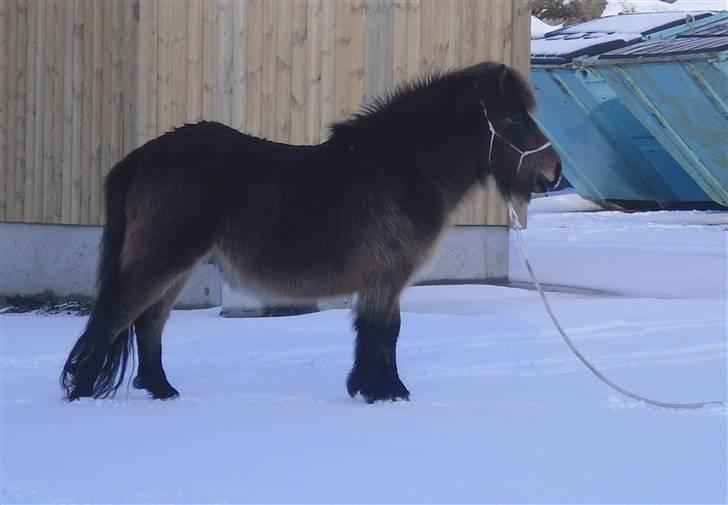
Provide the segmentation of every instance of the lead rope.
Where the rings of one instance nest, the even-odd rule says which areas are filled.
[[[531,278],[554,325],[567,345],[580,361],[599,379],[613,389],[626,396],[638,401],[660,407],[674,409],[699,409],[709,405],[724,405],[728,403],[727,401],[712,401],[689,403],[679,403],[665,402],[648,398],[631,392],[619,386],[607,378],[588,361],[579,351],[575,346],[557,319],[541,285],[536,277],[526,252],[521,232],[522,226],[511,201],[509,199],[508,204],[508,209],[511,220],[511,226],[515,232],[519,248]]]

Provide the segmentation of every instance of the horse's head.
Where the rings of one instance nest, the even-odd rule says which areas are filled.
[[[486,136],[483,140],[487,148],[487,167],[494,176],[500,190],[506,198],[514,198],[529,201],[532,192],[542,192],[557,185],[561,176],[560,158],[547,139],[540,130],[529,113],[535,108],[535,100],[531,87],[518,72],[502,64],[482,63],[471,68],[472,84],[482,110],[482,126]]]

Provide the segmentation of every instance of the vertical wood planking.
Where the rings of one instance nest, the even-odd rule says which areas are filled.
[[[292,53],[292,22],[293,6],[291,1],[279,1],[277,5],[278,9],[275,30],[276,46],[274,71],[275,77],[275,93],[273,99],[275,103],[275,123],[271,139],[281,142],[290,142],[291,103]]]
[[[136,112],[137,102],[137,81],[140,70],[137,54],[137,42],[140,38],[139,23],[140,25],[139,14],[140,9],[139,0],[130,0],[123,3],[122,46],[122,147],[123,155],[127,154],[138,145],[138,129]]]
[[[157,40],[156,46],[157,50],[157,116],[155,136],[169,129],[172,123],[172,115],[171,106],[173,90],[172,78],[173,64],[171,45],[173,13],[176,7],[174,0],[161,0],[158,5]]]
[[[6,193],[5,189],[7,185],[8,165],[4,154],[7,150],[9,130],[8,129],[8,102],[7,98],[8,90],[8,81],[10,80],[3,77],[0,81],[0,220],[4,220],[9,219],[6,209]],[[9,30],[8,30],[11,6],[11,2],[0,2],[0,76],[4,76],[8,75],[8,53],[10,50]]]
[[[102,222],[102,178],[114,163],[133,148],[174,125],[205,118],[222,121],[249,132],[291,143],[316,143],[326,134],[325,125],[352,112],[364,98],[423,72],[490,59],[502,60],[528,74],[529,13],[527,0],[427,0],[264,1],[192,0],[180,3],[145,0],[115,1],[5,1],[0,3],[0,72],[11,77],[0,82],[0,219],[88,224]],[[492,184],[486,194],[477,195],[461,215],[464,223],[507,224],[504,205]]]
[[[66,2],[63,11],[64,22],[63,31],[63,51],[64,55],[63,74],[63,98],[62,131],[59,132],[62,138],[61,159],[61,223],[72,224],[71,215],[72,174],[73,120],[73,96],[74,52],[73,48],[74,16],[74,6],[72,2]]]
[[[309,42],[307,29],[308,23],[308,8],[305,2],[295,1],[293,5],[292,18],[293,22],[292,26],[291,97],[290,142],[296,144],[302,144],[306,142],[307,78],[307,46]]]
[[[334,99],[335,85],[335,54],[334,56],[336,41],[335,26],[335,5],[333,2],[323,1],[322,6],[321,41],[321,86],[320,91],[321,95],[320,124],[320,139],[323,140],[329,137],[327,129],[329,124],[335,117]]]
[[[421,36],[420,0],[407,0],[407,61],[406,65],[407,71],[406,75],[407,79],[412,79],[419,75],[420,71],[420,48]]]
[[[22,1],[18,4],[17,19],[17,40],[15,49],[16,55],[17,82],[16,91],[16,108],[13,112],[15,121],[10,121],[15,131],[15,159],[13,160],[15,177],[14,195],[10,207],[13,211],[14,220],[22,219],[24,206],[25,184],[25,158],[26,112],[27,90],[27,67],[26,62],[28,34],[28,4]]]
[[[309,144],[319,143],[321,136],[321,107],[322,97],[321,92],[322,70],[322,55],[323,51],[322,44],[322,7],[321,0],[310,0],[307,6],[307,32],[308,36],[307,53],[307,78],[306,137],[305,141]]]
[[[158,5],[156,0],[139,0],[138,70],[137,75],[137,113],[136,117],[137,145],[141,145],[156,136],[157,128],[157,31]]]
[[[111,148],[112,138],[112,106],[113,95],[112,91],[113,65],[112,49],[114,42],[113,33],[115,2],[104,2],[102,6],[102,28],[100,48],[101,57],[100,98],[99,145],[99,185],[92,188],[94,201],[96,201],[97,209],[91,219],[94,224],[100,223],[103,210],[101,186],[112,162]]]
[[[91,120],[89,126],[89,133],[91,140],[91,158],[90,162],[91,180],[88,197],[90,201],[89,208],[89,224],[93,224],[98,221],[100,214],[100,188],[102,183],[101,174],[101,133],[103,85],[103,60],[104,8],[106,2],[94,4],[92,39],[93,52],[91,101]]]
[[[187,13],[189,6],[189,2],[175,2],[172,18],[172,25],[170,33],[170,52],[169,56],[172,63],[172,75],[170,105],[170,125],[174,127],[182,126],[187,118],[187,84],[186,80],[187,72],[187,58],[186,54],[187,48],[187,27],[188,17]]]
[[[349,79],[349,100],[346,113],[350,113],[358,109],[361,105],[364,97],[365,51],[365,30],[364,5],[362,0],[350,0],[350,50],[349,59],[350,63],[348,71]],[[380,63],[383,68],[387,66],[386,60]],[[383,10],[388,2],[381,2]]]
[[[247,7],[246,62],[246,108],[245,119],[246,131],[252,135],[261,136],[261,101],[260,97],[262,86],[262,51],[263,17],[261,0],[251,0]]]
[[[84,33],[87,28],[84,23],[86,3],[75,1],[74,6],[74,17],[73,34],[72,101],[73,105],[72,120],[72,129],[74,133],[72,142],[71,191],[71,198],[70,207],[72,223],[81,223],[82,179],[83,174],[82,165],[82,137],[80,133],[82,128],[84,91],[85,86],[84,77],[84,72],[86,64],[84,48]]]
[[[4,187],[0,187],[0,191],[4,194],[5,211],[9,220],[16,220],[15,203],[16,181],[15,163],[16,155],[16,109],[18,85],[17,79],[7,79],[7,95],[5,103],[6,109],[6,124],[8,124],[7,133],[6,147],[0,154],[3,159],[6,179]],[[18,15],[20,7],[20,1],[8,2],[6,14],[7,18],[6,27],[8,40],[7,59],[7,75],[16,75],[19,65],[16,47],[18,40]]]
[[[335,26],[334,30],[335,36],[334,59],[334,120],[339,120],[347,115],[349,111],[350,101],[349,76],[351,40],[351,9],[348,1],[335,2]]]
[[[240,130],[244,130],[245,126],[246,98],[246,87],[247,83],[246,72],[247,51],[246,44],[247,28],[246,24],[247,2],[233,2],[232,15],[232,48],[232,121],[231,126]]]
[[[216,83],[217,71],[216,67],[217,57],[217,7],[216,0],[208,0],[203,2],[203,40],[202,63],[202,118],[205,120],[214,120],[216,116],[216,96],[217,92]]]
[[[28,40],[25,57],[27,94],[26,99],[26,110],[24,170],[24,185],[23,220],[27,220],[33,215],[34,191],[34,136],[36,99],[35,92],[36,73],[35,56],[37,48],[37,40],[38,34],[36,28],[38,7],[36,2],[30,2],[28,6],[28,17],[27,21],[28,31]],[[2,185],[4,170],[0,167],[0,185]],[[5,127],[5,123],[0,116],[0,130]],[[5,104],[0,97],[0,109]],[[0,141],[0,151],[4,151],[1,139]],[[0,47],[0,59],[4,50]],[[2,70],[0,67],[0,75],[5,75]],[[4,26],[0,19],[0,27]],[[71,12],[74,7],[70,6]],[[0,83],[0,87],[4,85]]]
[[[191,0],[187,6],[186,48],[185,52],[186,62],[186,77],[185,81],[186,105],[185,120],[192,123],[199,121],[202,117],[202,75],[203,41],[203,0]]]
[[[407,0],[394,0],[393,4],[392,21],[393,25],[392,48],[392,82],[396,85],[406,80],[407,76],[407,44],[408,40],[407,33]]]
[[[54,142],[53,136],[55,119],[55,109],[54,105],[55,93],[55,81],[53,77],[56,71],[55,64],[55,26],[58,13],[58,2],[46,2],[44,30],[46,42],[44,54],[43,72],[44,88],[43,102],[44,111],[42,157],[42,220],[47,223],[53,223],[52,195],[53,191]],[[10,180],[7,185],[10,187]],[[13,146],[9,146],[9,151]]]
[[[218,0],[217,13],[217,65],[216,88],[217,92],[216,103],[217,107],[216,114],[216,120],[229,125],[232,121],[232,114],[231,105],[233,93],[232,86],[233,52],[232,40],[233,28],[232,3],[228,0]]]

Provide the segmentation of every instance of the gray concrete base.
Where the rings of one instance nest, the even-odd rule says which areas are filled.
[[[508,281],[508,243],[509,232],[507,227],[485,226],[458,226],[452,228],[444,237],[431,261],[416,274],[414,283],[422,284],[472,282],[492,283]],[[266,315],[282,315],[336,308],[349,308],[352,304],[352,296],[321,300],[316,304],[301,305],[294,301],[281,299],[258,293],[248,287],[232,287],[223,281],[222,294],[223,315],[227,317],[252,317]]]
[[[49,291],[58,298],[84,297],[92,299],[95,295],[95,277],[101,228],[96,226],[47,225],[0,222],[0,296],[35,295]],[[508,264],[508,231],[507,227],[459,226],[451,229],[444,237],[431,261],[415,277],[414,283],[507,282]],[[272,315],[351,306],[352,296],[323,300],[303,306],[295,302],[267,297],[246,288],[233,288],[223,285],[218,267],[209,261],[198,266],[193,273],[177,303],[177,308],[202,308],[222,305],[224,314],[231,316]]]
[[[60,299],[78,297],[91,298],[95,297],[95,279],[98,256],[98,248],[102,227],[96,226],[50,225],[0,222],[0,296],[35,295],[47,292]],[[208,262],[200,265],[196,268],[177,302],[177,308],[197,308],[217,306],[221,304],[220,275],[217,266]]]

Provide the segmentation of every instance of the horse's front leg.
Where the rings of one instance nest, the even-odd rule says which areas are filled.
[[[368,403],[383,400],[409,399],[409,392],[399,378],[396,360],[396,345],[400,329],[400,317],[398,295],[393,300],[389,296],[389,303],[381,303],[387,300],[373,300],[365,294],[357,301],[355,327],[357,335],[354,366],[348,377],[347,386],[350,396],[361,394]]]

